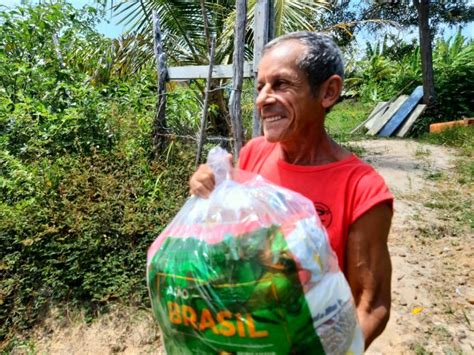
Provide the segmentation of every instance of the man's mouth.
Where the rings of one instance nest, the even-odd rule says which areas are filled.
[[[269,116],[264,118],[264,121],[268,122],[272,122],[277,121],[285,117],[279,115],[277,116]]]

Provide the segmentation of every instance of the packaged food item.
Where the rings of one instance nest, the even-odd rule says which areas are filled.
[[[208,162],[216,175],[216,187],[207,200],[192,196],[149,249],[147,263],[147,279],[153,312],[160,326],[166,351],[170,354],[360,354],[364,348],[362,333],[358,324],[350,289],[342,273],[338,268],[337,258],[331,249],[325,232],[311,202],[299,194],[266,182],[260,177],[237,171],[232,171],[225,151],[214,148],[209,155]]]

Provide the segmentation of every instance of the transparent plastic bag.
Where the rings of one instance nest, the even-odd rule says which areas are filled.
[[[325,232],[311,202],[299,194],[266,182],[259,176],[231,169],[227,153],[219,148],[212,148],[207,160],[215,175],[216,187],[207,200],[195,197],[189,198],[177,215],[149,248],[147,263],[147,279],[153,312],[160,325],[167,354],[349,354],[362,354],[364,347],[362,333],[358,324],[350,289],[338,265],[336,255],[331,249]]]

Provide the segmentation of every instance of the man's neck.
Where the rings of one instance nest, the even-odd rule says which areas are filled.
[[[352,154],[349,151],[337,144],[327,133],[324,128],[307,136],[309,137],[303,141],[287,143],[288,142],[280,142],[280,156],[285,162],[296,165],[308,166],[323,165],[339,161],[346,158]]]

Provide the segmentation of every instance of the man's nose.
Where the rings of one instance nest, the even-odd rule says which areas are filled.
[[[274,102],[274,99],[272,95],[272,89],[270,84],[266,84],[261,88],[259,93],[256,99],[256,102],[257,108],[262,108],[267,104]]]

